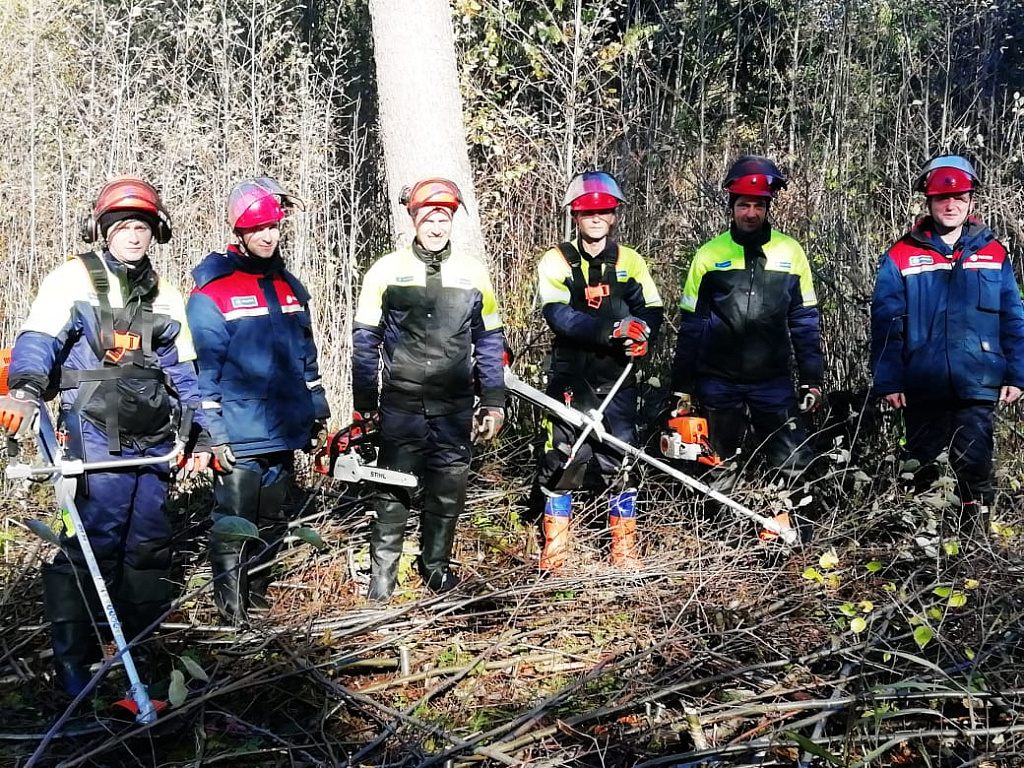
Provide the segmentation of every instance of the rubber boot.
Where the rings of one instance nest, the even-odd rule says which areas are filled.
[[[77,696],[92,679],[90,665],[102,659],[102,652],[91,617],[90,610],[82,596],[78,582],[73,572],[44,565],[42,571],[45,616],[49,620],[57,681],[69,696]],[[88,594],[96,595],[89,576],[84,572],[79,574],[83,588]]]
[[[572,497],[571,492],[547,496],[545,503],[543,523],[545,539],[545,543],[539,562],[539,570],[543,572],[553,572],[559,570],[564,566],[567,555],[570,533],[570,528]]]
[[[236,626],[243,624],[248,620],[249,586],[246,563],[248,550],[254,546],[243,541],[225,541],[211,533],[209,539],[209,558],[214,578],[214,598],[219,614],[228,622]],[[215,522],[221,517],[228,515],[241,517],[257,524],[262,480],[262,473],[236,466],[230,474],[216,476],[214,485],[215,507],[212,516]],[[261,542],[256,542],[255,546],[262,548]]]
[[[427,588],[438,594],[448,592],[456,587],[460,580],[449,570],[450,560],[459,517],[465,507],[469,470],[468,465],[428,473],[424,479],[424,496],[421,523],[421,555],[419,561],[420,572]]]
[[[636,490],[628,490],[609,498],[609,526],[611,533],[611,562],[613,566],[625,569],[642,569],[644,565],[640,559],[637,546],[635,504]]]
[[[225,621],[236,626],[244,624],[248,619],[247,608],[249,591],[248,576],[243,553],[244,546],[243,542],[225,541],[212,534],[209,538],[209,559],[214,581],[214,599],[218,612]]]
[[[261,488],[259,493],[258,512],[260,537],[265,546],[256,541],[255,545],[263,548],[247,562],[249,592],[247,606],[250,612],[267,612],[271,606],[266,598],[267,591],[274,578],[273,565],[268,565],[255,573],[251,572],[259,566],[273,562],[281,550],[284,538],[287,534],[289,518],[284,506],[291,475],[285,471],[277,480]]]
[[[406,526],[409,514],[409,494],[401,489],[386,489],[378,492],[375,502],[376,518],[371,525],[370,542],[371,576],[367,596],[368,601],[382,603],[387,602],[396,588]]]
[[[169,607],[172,599],[173,587],[169,579],[169,568],[137,569],[125,564],[117,593],[117,609],[125,638],[129,643],[162,617]]]

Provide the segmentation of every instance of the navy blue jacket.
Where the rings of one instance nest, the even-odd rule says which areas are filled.
[[[295,450],[308,446],[313,419],[328,419],[330,412],[321,382],[308,307],[309,295],[299,281],[285,269],[279,255],[267,260],[248,257],[231,245],[226,253],[210,253],[192,272],[196,285],[187,305],[187,317],[195,342],[199,372],[199,387],[212,444],[230,444],[234,453],[241,457],[283,450]]]
[[[910,402],[958,399],[996,401],[1003,384],[1024,388],[1024,314],[1019,289],[1005,248],[995,238],[993,231],[971,218],[954,248],[944,244],[934,230],[931,218],[924,218],[881,257],[872,306],[872,345],[873,393],[882,396],[903,391]]]

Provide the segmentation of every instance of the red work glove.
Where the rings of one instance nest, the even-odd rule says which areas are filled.
[[[650,337],[650,327],[642,320],[633,316],[628,316],[618,321],[617,321],[613,328],[611,335],[611,339],[630,339],[634,341],[644,342]]]
[[[626,339],[624,343],[624,350],[626,355],[633,358],[639,358],[645,356],[648,351],[648,343],[645,341],[634,341],[631,339]]]
[[[11,436],[19,439],[24,437],[36,429],[37,419],[39,408],[38,398],[29,391],[22,389],[12,389],[8,394],[0,397],[0,428],[7,430]]]

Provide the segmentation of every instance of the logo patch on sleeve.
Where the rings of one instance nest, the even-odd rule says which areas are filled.
[[[920,266],[931,265],[934,263],[932,255],[917,255],[909,257],[908,262],[909,266],[913,267]]]
[[[713,266],[717,269],[722,269],[730,267],[732,264],[732,260],[727,260],[729,261],[715,262]]]
[[[231,298],[232,309],[254,308],[259,306],[258,298],[254,295],[249,296],[235,296]]]
[[[395,277],[395,282],[399,284],[409,283],[413,282],[414,278],[412,275],[403,275]]]

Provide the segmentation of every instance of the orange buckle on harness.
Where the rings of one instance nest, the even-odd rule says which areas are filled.
[[[105,360],[114,363],[118,363],[124,356],[126,352],[139,350],[141,346],[141,338],[138,334],[127,332],[122,332],[114,331],[114,348],[107,351],[105,355]]]
[[[605,283],[591,286],[589,285],[585,287],[585,296],[587,303],[591,308],[596,309],[600,307],[603,298],[610,295],[610,289],[609,285]]]

